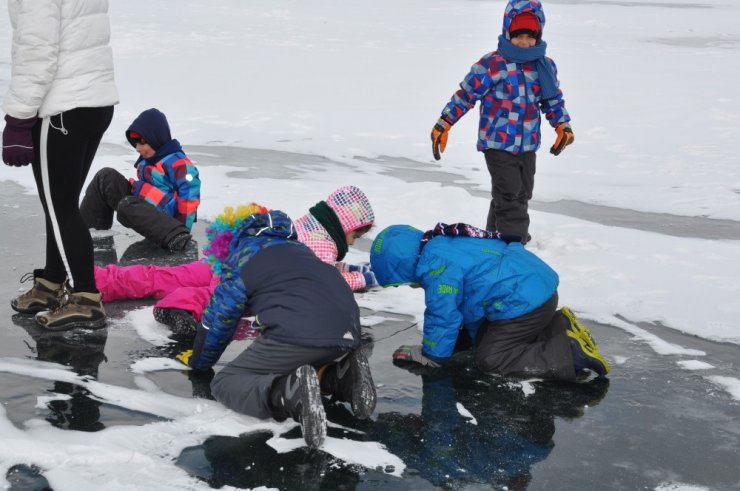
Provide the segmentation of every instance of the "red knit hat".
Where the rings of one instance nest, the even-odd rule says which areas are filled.
[[[539,38],[540,32],[540,24],[539,20],[535,14],[531,12],[525,12],[514,17],[509,28],[509,36],[512,38],[520,34],[526,33],[535,38]]]

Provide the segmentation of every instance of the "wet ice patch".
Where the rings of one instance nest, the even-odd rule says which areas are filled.
[[[278,436],[297,426],[294,421],[279,423],[272,420],[261,420],[236,413],[213,401],[179,397],[165,393],[154,383],[142,376],[137,376],[135,382],[140,390],[106,384],[75,373],[65,366],[54,363],[17,358],[0,358],[0,371],[54,381],[62,381],[82,386],[99,402],[158,416],[167,420],[139,426],[123,425],[110,427],[97,432],[82,432],[55,428],[46,421],[36,419],[26,420],[25,429],[18,429],[7,419],[4,406],[0,405],[0,438],[4,443],[0,448],[0,486],[7,485],[4,477],[12,466],[22,463],[39,467],[52,487],[58,491],[88,489],[124,490],[137,489],[212,489],[207,484],[189,475],[173,464],[184,448],[201,444],[208,438],[215,435],[236,437],[244,433],[268,431]],[[375,469],[380,467],[387,473],[400,476],[406,467],[401,459],[390,453],[380,443],[328,438],[322,450],[348,463]],[[305,445],[303,439],[288,440],[275,436],[271,445],[287,450]]]
[[[701,361],[697,360],[682,360],[677,362],[678,365],[688,370],[703,370],[715,368],[714,365]]]
[[[478,423],[476,419],[461,403],[457,402],[456,405],[458,411],[463,417],[468,418],[468,423],[475,425],[479,424]]]

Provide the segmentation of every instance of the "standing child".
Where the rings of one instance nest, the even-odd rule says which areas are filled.
[[[322,391],[341,401],[350,402],[355,417],[367,419],[374,411],[376,395],[368,362],[360,346],[361,330],[359,311],[352,292],[336,268],[323,262],[307,247],[299,242],[292,221],[279,210],[248,217],[234,233],[229,245],[228,254],[221,266],[221,279],[203,316],[203,323],[198,328],[193,350],[177,356],[196,371],[207,371],[217,362],[230,342],[241,317],[248,311],[255,315],[253,327],[263,332],[249,347],[216,374],[211,385],[215,399],[235,411],[259,418],[293,419],[301,424],[304,438],[310,447],[319,447],[326,437],[326,420],[321,398]]]
[[[425,290],[425,305],[422,345],[402,346],[393,355],[394,361],[407,362],[436,367],[448,361],[454,352],[472,345],[476,347],[476,364],[484,372],[505,375],[573,380],[586,368],[604,377],[609,371],[609,366],[600,353],[587,328],[579,323],[567,307],[557,311],[559,276],[544,262],[517,242],[506,243],[499,234],[463,224],[440,224],[426,234],[408,225],[394,225],[383,230],[376,238],[371,248],[371,263],[380,285],[418,284]]]
[[[540,0],[510,0],[505,10],[502,33],[498,39],[498,49],[483,56],[471,69],[450,101],[445,107],[431,134],[434,156],[438,161],[445,148],[450,128],[480,101],[480,117],[477,149],[483,152],[492,182],[491,199],[486,226],[488,230],[521,237],[524,244],[530,240],[528,206],[534,187],[536,152],[540,145],[540,110],[557,132],[557,139],[549,152],[558,156],[565,147],[575,140],[569,124],[570,120],[559,85],[556,66],[553,60],[545,56],[547,45],[542,39],[545,17]]]
[[[141,113],[126,131],[126,138],[140,155],[135,164],[138,179],[127,179],[115,169],[103,168],[94,176],[87,189],[80,207],[80,211],[88,227],[103,230],[111,229],[114,211],[121,225],[132,229],[161,246],[174,252],[183,250],[191,240],[190,231],[196,219],[197,208],[200,202],[200,182],[198,170],[183,151],[179,142],[171,137],[170,129],[165,115],[154,107]]]

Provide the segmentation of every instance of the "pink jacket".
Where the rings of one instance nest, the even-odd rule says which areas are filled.
[[[338,250],[336,244],[328,232],[313,215],[308,214],[294,221],[294,226],[298,235],[298,240],[310,248],[322,261],[336,266],[352,290],[356,291],[364,289],[366,285],[363,275],[358,272],[350,272],[346,270],[346,264],[342,262],[337,262]]]

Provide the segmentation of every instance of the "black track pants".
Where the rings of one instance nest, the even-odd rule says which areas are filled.
[[[93,247],[90,233],[79,211],[79,196],[102,137],[112,120],[113,106],[97,108],[78,108],[40,120],[35,132],[37,155],[32,165],[39,195],[45,213],[46,239],[46,260],[43,277],[54,282],[61,282],[68,278],[75,291],[96,292],[93,269],[94,265]]]

